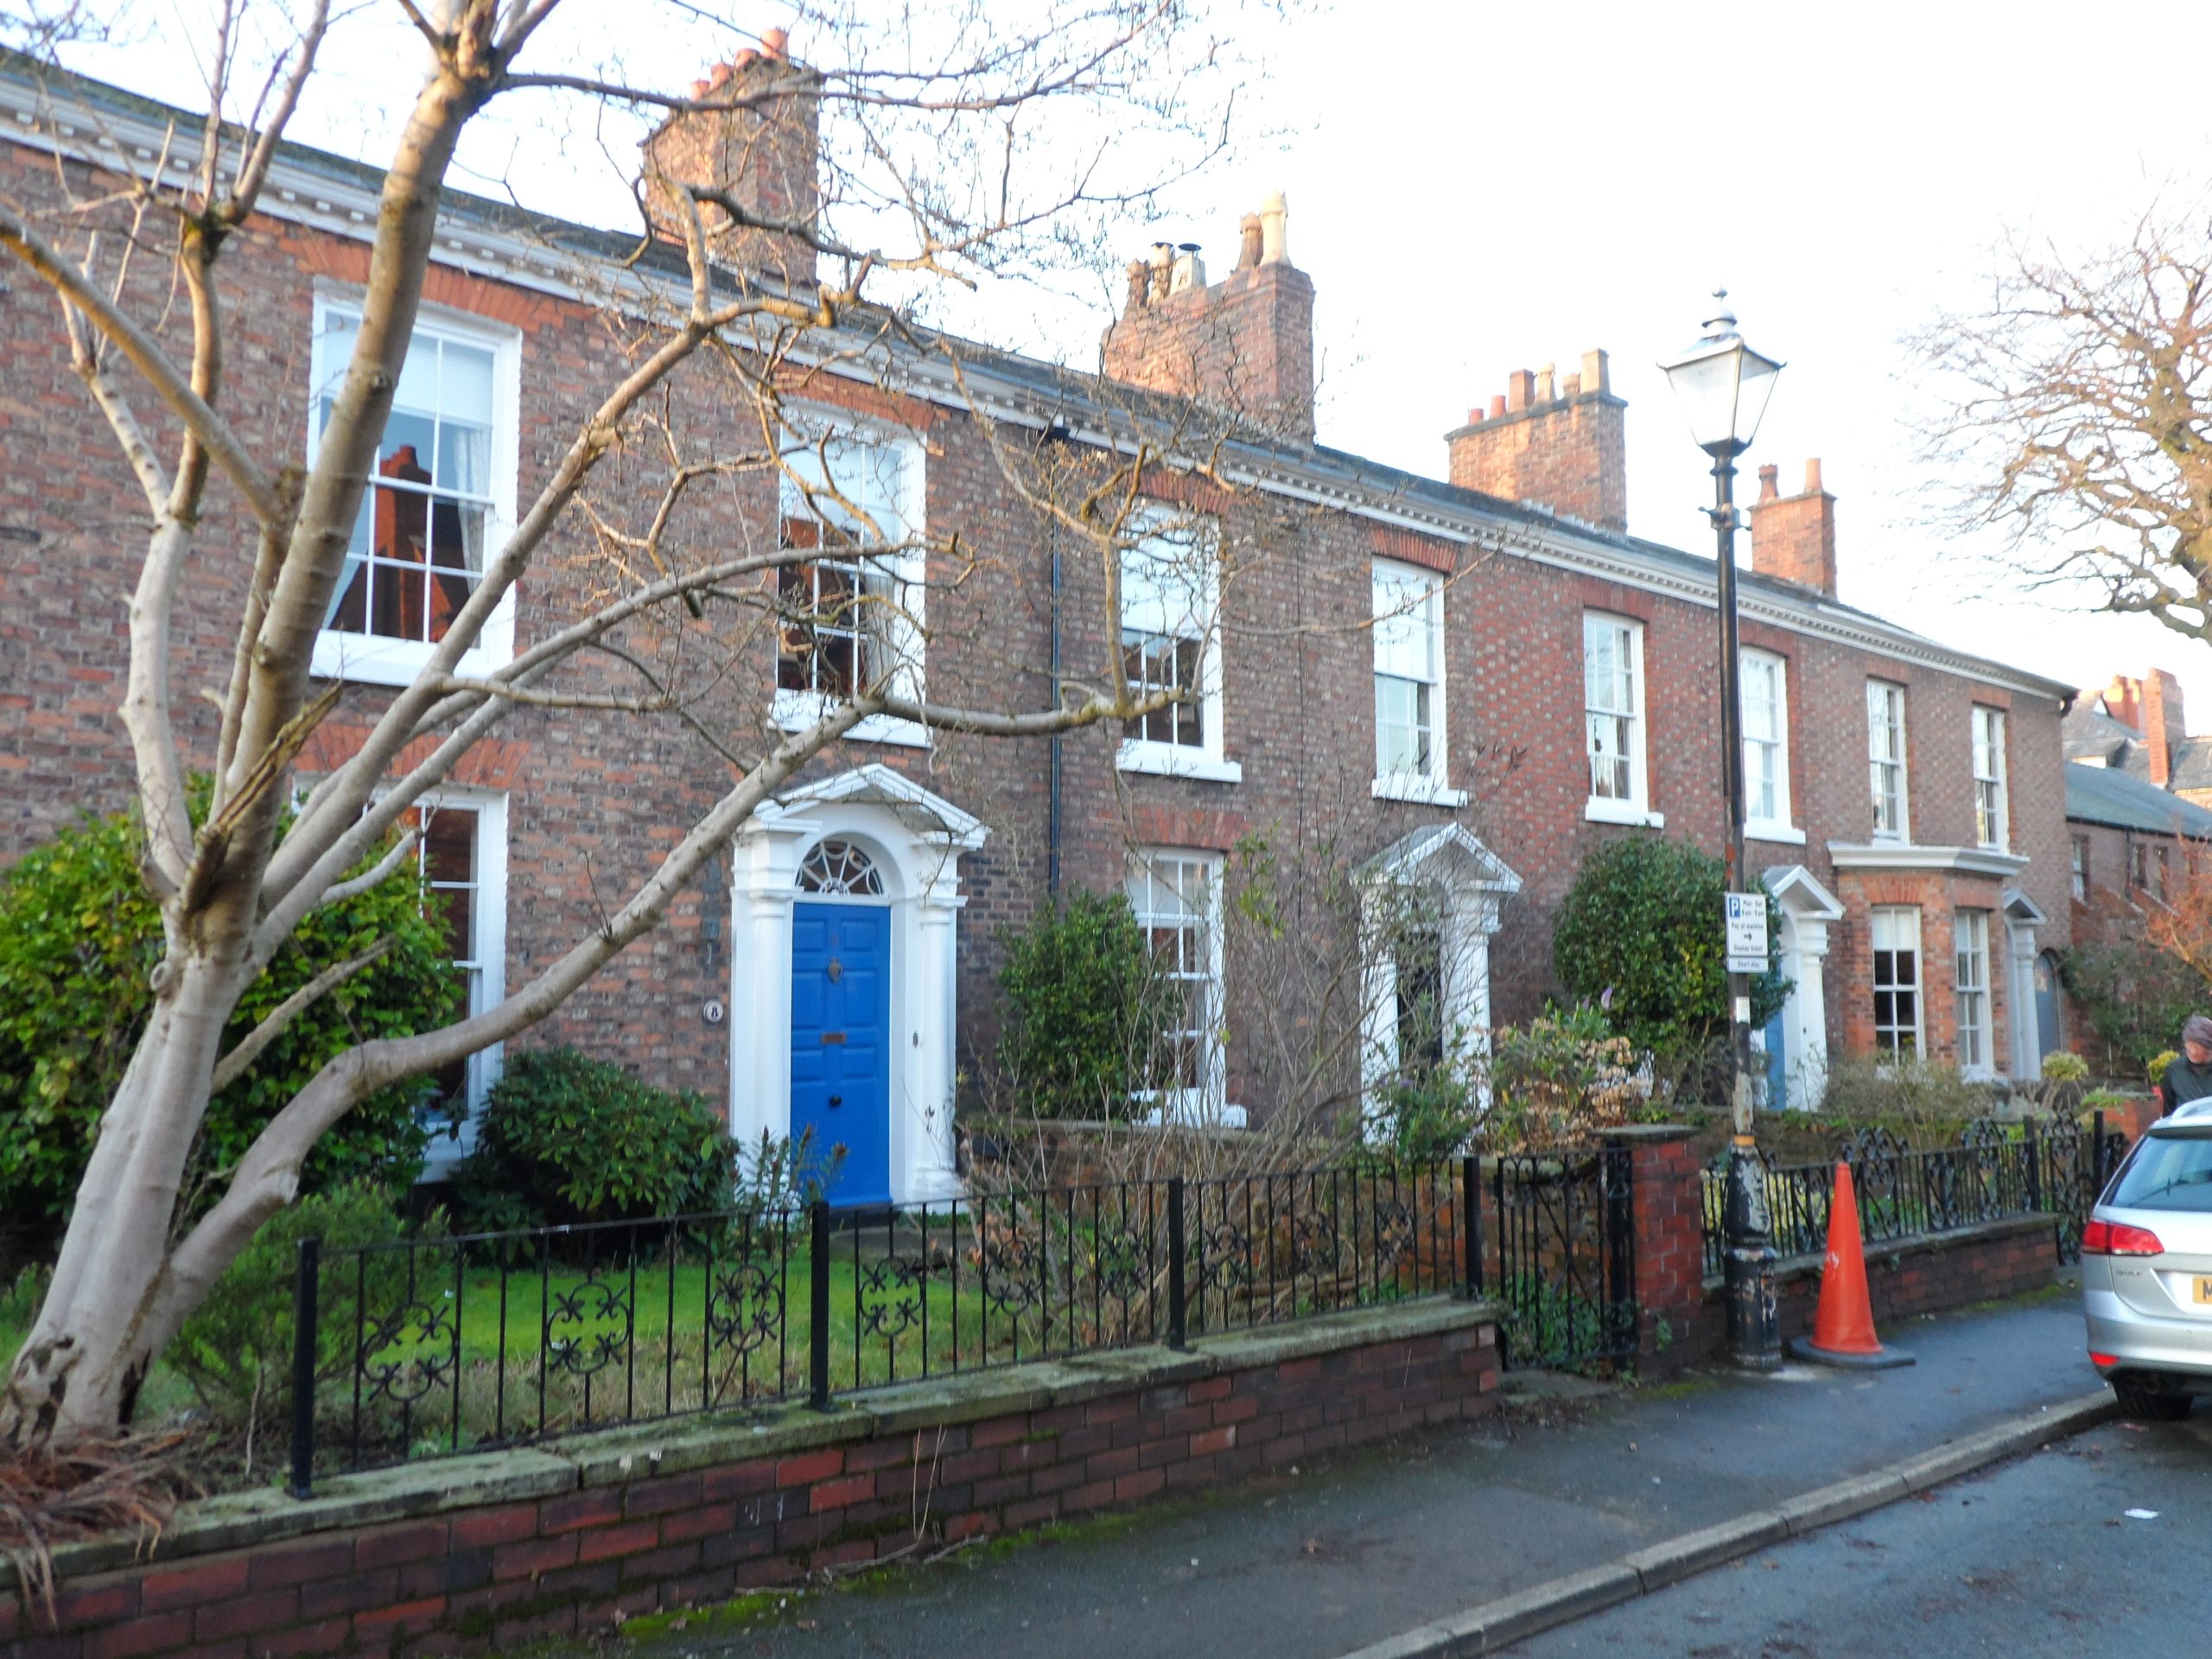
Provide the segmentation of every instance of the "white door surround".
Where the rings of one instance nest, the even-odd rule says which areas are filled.
[[[1820,1106],[1827,1073],[1824,972],[1829,925],[1843,920],[1845,909],[1802,864],[1765,870],[1759,880],[1777,906],[1782,974],[1792,983],[1782,1012],[1786,1065],[1784,1091],[1789,1109],[1810,1111]]]
[[[790,1134],[792,921],[801,863],[815,844],[833,836],[857,844],[871,857],[882,876],[891,922],[889,1164],[892,1198],[900,1203],[957,1198],[963,1191],[954,1165],[952,1124],[957,1031],[957,914],[965,903],[958,887],[958,859],[983,844],[988,831],[978,820],[882,764],[874,763],[791,791],[760,809],[738,836],[733,847],[729,1127],[733,1135],[756,1142],[764,1132],[780,1139]]]
[[[2003,893],[2002,910],[2007,930],[2009,949],[2005,987],[2005,1013],[2008,1027],[2012,1079],[2018,1084],[2033,1084],[2040,1079],[2043,1057],[2037,1014],[2036,967],[2038,953],[2037,928],[2048,923],[2048,917],[2022,890],[2010,887]]]
[[[1448,1044],[1456,1036],[1471,1057],[1488,1054],[1491,1032],[1490,941],[1500,926],[1499,900],[1521,890],[1521,878],[1466,829],[1446,822],[1403,836],[1360,867],[1356,877],[1365,894],[1363,925],[1370,936],[1364,955],[1363,995],[1363,1080],[1370,1122],[1381,1109],[1381,1091],[1399,1072],[1397,963],[1382,937],[1392,918],[1384,912],[1410,891],[1433,906],[1439,926],[1443,1025]]]

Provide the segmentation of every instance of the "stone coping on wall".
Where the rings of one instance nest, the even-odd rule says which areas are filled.
[[[1940,1253],[1986,1243],[2051,1230],[2058,1218],[2047,1213],[2005,1217],[1939,1233],[1917,1235],[1867,1244],[1864,1252],[1870,1266],[1885,1258]],[[1816,1276],[1823,1270],[1825,1251],[1796,1254],[1778,1258],[1775,1270],[1778,1281]],[[1725,1292],[1725,1274],[1707,1274],[1701,1283],[1708,1298]]]
[[[57,1582],[156,1559],[171,1560],[404,1519],[537,1499],[887,1435],[1075,1404],[1165,1384],[1192,1382],[1386,1343],[1436,1336],[1497,1323],[1500,1311],[1491,1301],[1439,1297],[1312,1317],[1294,1323],[1193,1337],[1185,1351],[1153,1344],[877,1387],[838,1397],[826,1412],[792,1403],[744,1413],[710,1414],[598,1431],[536,1446],[440,1459],[318,1480],[313,1497],[298,1501],[271,1487],[222,1495],[186,1504],[155,1540],[111,1536],[58,1545],[51,1553]],[[16,1594],[19,1577],[14,1564],[0,1559],[0,1599]]]

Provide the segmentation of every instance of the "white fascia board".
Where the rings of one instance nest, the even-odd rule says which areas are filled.
[[[1832,863],[1836,869],[1911,872],[1937,872],[1953,870],[1966,874],[2008,878],[2027,868],[2031,860],[2023,855],[2001,853],[1979,847],[1918,845],[1904,842],[1851,843],[1831,841],[1827,844]]]

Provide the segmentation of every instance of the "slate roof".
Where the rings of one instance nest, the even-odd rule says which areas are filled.
[[[2212,812],[2126,772],[2081,762],[2069,762],[2065,766],[2066,817],[2074,820],[2136,831],[2212,841]]]

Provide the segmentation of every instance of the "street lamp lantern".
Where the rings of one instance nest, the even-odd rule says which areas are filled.
[[[1783,364],[1751,349],[1742,339],[1724,289],[1714,291],[1715,314],[1706,321],[1704,335],[1676,358],[1661,365],[1687,416],[1695,443],[1717,459],[1732,459],[1750,448]]]
[[[1723,793],[1727,812],[1724,856],[1729,920],[1742,915],[1755,925],[1764,902],[1751,903],[1745,870],[1745,787],[1741,718],[1738,622],[1734,544],[1738,519],[1732,493],[1737,459],[1751,443],[1783,365],[1747,346],[1722,289],[1699,341],[1662,367],[1682,405],[1696,444],[1713,458],[1716,505],[1707,512],[1716,531],[1717,608],[1719,612]],[[1779,1366],[1781,1356],[1765,1171],[1755,1139],[1751,1038],[1751,980],[1762,956],[1728,963],[1733,1135],[1723,1216],[1728,1344],[1733,1363],[1748,1369],[1768,1371]]]

